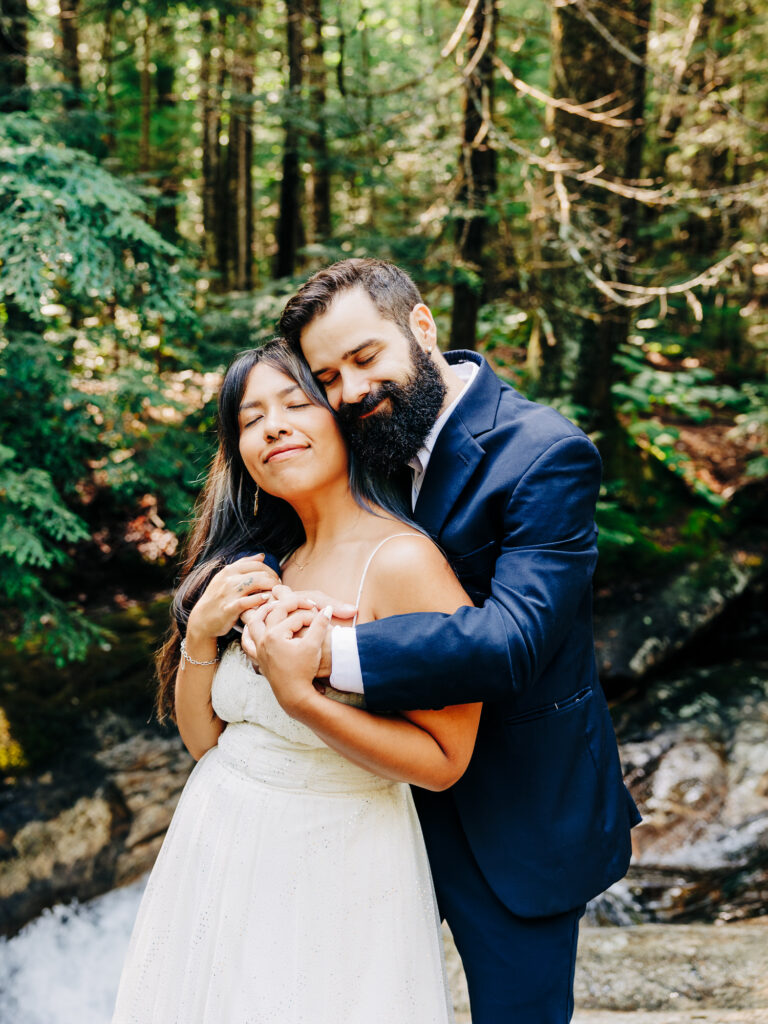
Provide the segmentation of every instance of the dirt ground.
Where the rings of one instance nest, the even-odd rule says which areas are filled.
[[[583,927],[581,931],[575,985],[576,1010],[572,1024],[768,1024],[768,917],[751,921],[720,925],[646,925],[622,928]],[[458,956],[448,933],[445,940],[449,980],[455,1004],[457,1024],[471,1024],[466,985]]]

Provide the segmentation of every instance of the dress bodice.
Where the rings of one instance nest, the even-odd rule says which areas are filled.
[[[280,706],[267,679],[257,672],[238,644],[232,644],[224,653],[212,683],[212,704],[217,715],[227,723],[215,749],[220,762],[242,777],[286,789],[312,790],[320,792],[349,793],[380,790],[402,785],[380,777],[356,765],[328,746],[308,727],[291,718]]]
[[[278,702],[267,679],[255,671],[253,665],[238,644],[232,643],[224,653],[212,683],[212,706],[219,718],[228,723],[250,723],[258,725],[276,735],[302,746],[316,748],[326,746],[312,730],[288,716]]]

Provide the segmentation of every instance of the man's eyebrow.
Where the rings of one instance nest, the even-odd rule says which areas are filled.
[[[263,402],[259,399],[241,404],[239,408],[239,413],[249,409],[263,406]],[[277,396],[282,399],[293,391],[300,388],[297,382],[279,391]]]
[[[381,340],[375,336],[367,339],[353,349],[348,350],[342,354],[340,361],[342,362],[357,354],[370,345]],[[329,372],[330,368],[328,367],[324,367],[312,372],[315,377],[322,375],[324,373]]]

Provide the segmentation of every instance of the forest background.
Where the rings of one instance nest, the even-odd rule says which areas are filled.
[[[522,393],[557,407],[591,434],[604,457],[598,593],[669,573],[753,531],[764,513],[768,472],[768,155],[768,17],[756,0],[387,0],[175,3],[165,0],[1,0],[0,27],[0,600],[5,661],[0,706],[0,769],[9,778],[36,768],[71,739],[79,716],[119,701],[150,707],[147,639],[162,630],[179,549],[214,445],[215,395],[224,368],[236,352],[270,338],[285,298],[315,269],[349,255],[391,258],[413,275],[435,315],[442,347],[476,348]],[[120,668],[139,657],[143,683],[121,683]],[[61,671],[88,656],[99,669]],[[124,639],[134,629],[140,654]]]

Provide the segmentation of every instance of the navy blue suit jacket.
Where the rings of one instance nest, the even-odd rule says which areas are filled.
[[[442,548],[476,607],[459,609],[454,615],[412,613],[358,626],[357,637],[367,703],[372,710],[431,708],[483,700],[484,704],[475,751],[464,777],[448,791],[427,798],[455,806],[478,864],[498,897],[519,916],[545,916],[580,906],[625,874],[630,859],[630,828],[640,817],[624,786],[610,714],[598,679],[593,649],[591,580],[597,557],[594,511],[601,478],[600,456],[585,434],[554,410],[529,401],[498,379],[480,355],[453,351],[448,362],[470,359],[480,363],[479,373],[438,436],[415,508],[415,518]]]

